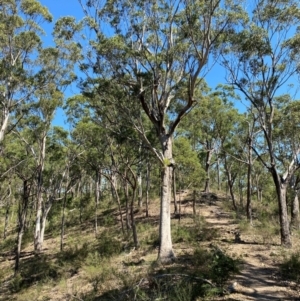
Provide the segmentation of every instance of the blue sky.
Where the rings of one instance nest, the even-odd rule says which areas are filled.
[[[52,33],[53,27],[56,21],[60,18],[66,16],[73,16],[79,19],[83,18],[83,13],[81,8],[77,0],[40,0],[39,2],[43,5],[47,7],[53,17],[53,22],[49,24],[43,24],[43,28],[46,33],[43,39],[44,41],[44,46],[53,46],[53,41],[51,33]],[[67,127],[66,117],[62,109],[58,109],[55,116],[53,124],[58,126]],[[71,96],[77,92],[75,87],[69,87],[66,92],[66,96]]]

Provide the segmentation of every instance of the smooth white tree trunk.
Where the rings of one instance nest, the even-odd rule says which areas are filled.
[[[159,232],[160,240],[160,246],[159,250],[158,259],[161,263],[166,263],[171,262],[175,259],[175,255],[173,251],[172,245],[171,232],[171,217],[170,208],[172,193],[171,195],[172,185],[172,178],[173,166],[174,162],[172,156],[172,138],[167,135],[161,136],[161,142],[163,147],[164,165],[162,169],[162,180],[161,195],[160,218],[160,228]]]

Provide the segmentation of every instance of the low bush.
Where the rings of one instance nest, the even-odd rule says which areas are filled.
[[[280,267],[280,270],[283,278],[286,279],[294,281],[298,283],[300,283],[300,251],[294,253],[289,256],[286,257]]]

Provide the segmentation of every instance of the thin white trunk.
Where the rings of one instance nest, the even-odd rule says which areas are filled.
[[[43,178],[42,180],[45,161],[46,147],[46,134],[45,132],[41,141],[41,146],[40,144],[41,149],[39,161],[39,164],[37,168],[37,204],[36,211],[37,209],[36,216],[35,230],[34,239],[34,251],[38,253],[41,252],[42,248],[42,240],[41,236],[43,235],[42,233],[44,227],[42,224],[42,213],[43,199],[42,192]]]
[[[10,116],[9,111],[7,108],[4,108],[2,111],[2,121],[3,119],[0,131],[0,142],[2,142],[3,141],[5,136],[5,132],[8,126],[9,116]]]

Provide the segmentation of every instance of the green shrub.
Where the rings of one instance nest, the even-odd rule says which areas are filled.
[[[12,293],[16,293],[20,291],[22,289],[23,283],[23,279],[19,272],[18,274],[17,273],[14,277],[11,281],[9,285],[9,288]]]
[[[232,274],[235,274],[239,272],[239,267],[240,261],[232,258],[225,253],[218,249],[214,249],[212,257],[212,261],[210,265],[211,270],[210,272],[212,281],[218,285],[219,286],[223,286]]]
[[[283,278],[294,281],[298,283],[300,283],[300,251],[297,252],[292,254],[288,257],[286,257],[280,267],[281,273]]]
[[[107,257],[108,258],[114,255],[119,254],[121,253],[122,249],[122,243],[118,240],[111,236],[111,233],[105,232],[103,232],[98,239],[98,243],[97,250],[99,254],[103,257]]]

